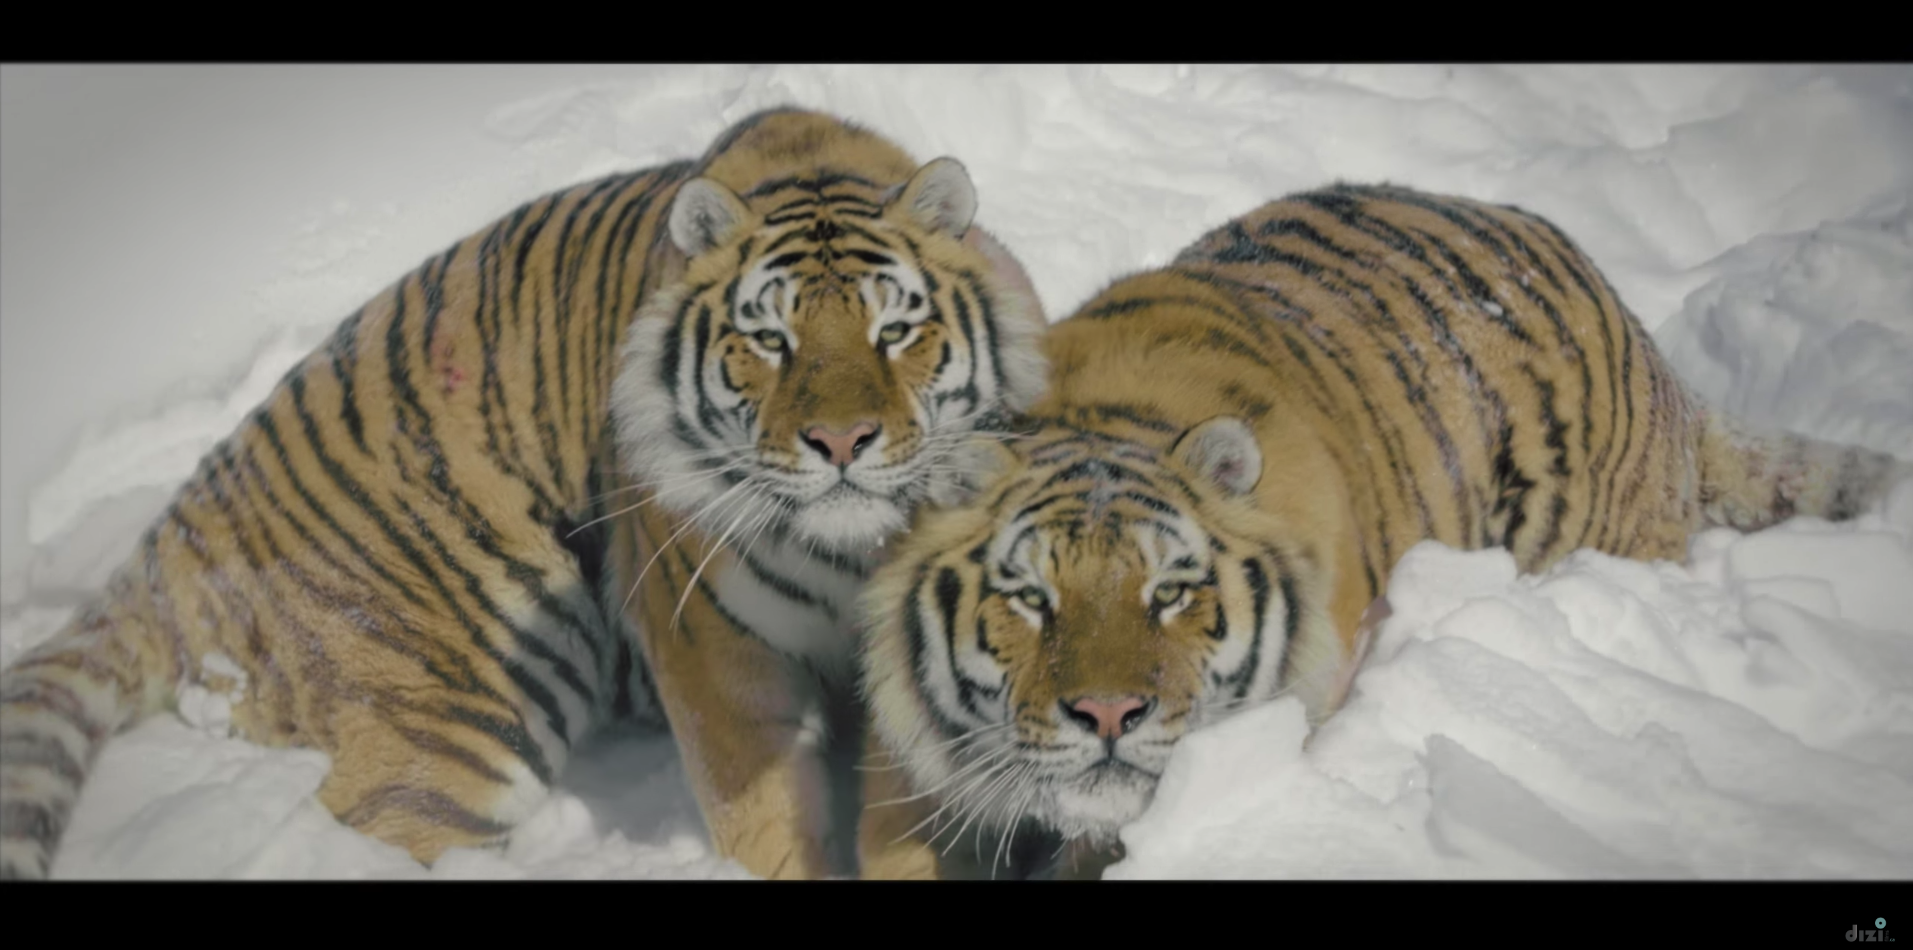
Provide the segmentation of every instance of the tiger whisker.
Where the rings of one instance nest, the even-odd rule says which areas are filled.
[[[773,497],[770,504],[765,505],[759,521],[755,523],[755,529],[749,540],[742,547],[740,557],[748,557],[756,543],[775,520],[782,507],[781,500]]]
[[[568,538],[591,526],[636,510],[648,504],[659,501],[676,491],[686,488],[693,484],[715,478],[744,464],[749,460],[742,460],[729,466],[715,470],[678,476],[654,482],[635,484],[619,490],[655,489],[672,482],[681,482],[688,477],[694,480],[688,484],[678,484],[659,490],[655,494],[636,503],[585,522],[566,534]]]
[[[1013,859],[1016,832],[1028,809],[1041,788],[1041,784],[1034,780],[1035,776],[1026,774],[1024,794],[1019,798],[1017,806],[1006,825],[1005,866]],[[992,872],[994,880],[994,863]]]
[[[640,480],[608,490],[585,499],[587,505],[631,492],[655,487],[677,477],[703,474],[714,470],[703,468],[698,468],[678,476],[673,476],[662,479]],[[739,463],[751,461],[751,454],[747,451],[720,454],[711,452],[707,459],[703,453],[692,453],[684,457],[699,461],[708,461],[712,460]],[[725,468],[733,467],[727,464]]]
[[[685,518],[680,526],[658,549],[638,574],[620,608],[620,612],[627,610],[631,599],[649,571],[657,561],[677,540],[693,527],[702,516],[713,509],[732,493],[753,484],[753,480],[747,479],[719,495],[693,516]]]
[[[1015,763],[1013,759],[995,763],[974,777],[961,788],[947,797],[943,805],[896,840],[901,841],[924,826],[933,822],[945,812],[966,802],[970,792],[993,778],[1000,770],[1012,767]],[[926,843],[932,844],[941,835],[943,830],[950,826],[946,825],[936,829]]]
[[[1005,722],[966,731],[953,738],[933,744],[916,747],[906,754],[912,756],[924,756],[960,743],[971,741],[981,736],[1011,728],[1014,723]],[[886,771],[903,766],[899,765],[879,768],[860,765],[856,768],[873,771]],[[886,755],[893,759],[905,757],[889,750],[881,750],[878,754]],[[872,756],[866,755],[866,760]]]
[[[976,802],[966,810],[967,816],[960,814],[962,824],[952,837],[952,841],[943,853],[947,855],[949,850],[959,842],[963,833],[980,817],[1006,786],[1021,770],[1027,768],[1026,764],[1016,760],[1000,776],[981,791]],[[975,858],[980,862],[981,834],[984,824],[978,823],[978,835],[975,845]]]
[[[991,862],[991,877],[994,881],[998,866],[1009,867],[1013,856],[1013,843],[1015,830],[1027,805],[1035,792],[1037,785],[1031,778],[1032,769],[1025,769],[1019,774],[1009,793],[1014,796],[1011,800],[1012,804],[1004,813],[1006,817],[996,851]]]
[[[910,796],[872,803],[866,807],[881,807],[911,802],[935,795],[987,764],[1012,751],[1012,747],[1005,747],[982,755],[958,768],[934,787]]]
[[[670,626],[675,629],[692,592],[696,589],[697,582],[705,568],[723,547],[728,539],[751,509],[743,505],[756,498],[756,494],[744,495],[744,504],[740,504],[740,511],[694,571],[690,579],[684,584],[684,589],[672,618]]]

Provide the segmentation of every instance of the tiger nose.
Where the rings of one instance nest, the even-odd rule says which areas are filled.
[[[1087,730],[1093,731],[1099,738],[1114,739],[1134,730],[1152,713],[1156,703],[1154,697],[1127,696],[1111,700],[1102,700],[1087,698],[1062,703],[1066,717]]]
[[[838,433],[820,425],[812,427],[802,433],[803,441],[831,464],[839,467],[846,466],[861,455],[862,451],[875,439],[880,430],[880,425],[866,419],[855,424],[846,432]]]

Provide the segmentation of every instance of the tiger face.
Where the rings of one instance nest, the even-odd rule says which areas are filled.
[[[1169,452],[1056,426],[1019,449],[999,452],[1000,474],[966,505],[926,512],[867,590],[865,608],[872,622],[864,662],[877,730],[923,791],[936,789],[949,812],[1007,828],[1029,818],[1066,837],[1107,841],[1145,809],[1177,740],[1193,728],[1278,695],[1294,680],[1297,656],[1333,646],[1314,550],[1284,541],[1284,528],[1246,498],[1260,476],[1261,454],[1247,425],[1227,417],[1190,429]]]
[[[768,533],[839,553],[865,551],[904,527],[918,502],[938,496],[960,474],[963,437],[1028,406],[1044,389],[1044,363],[1034,339],[1044,326],[1041,309],[1018,265],[971,223],[977,200],[962,165],[942,158],[923,167],[907,184],[884,195],[848,175],[782,182],[756,189],[750,203],[710,178],[684,184],[670,212],[671,238],[688,258],[684,281],[646,307],[633,331],[614,406],[623,459],[634,477],[656,489],[662,501],[722,540]]]

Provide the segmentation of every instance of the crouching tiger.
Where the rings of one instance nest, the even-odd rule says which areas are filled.
[[[1385,589],[1396,559],[1424,538],[1465,549],[1505,546],[1525,572],[1539,572],[1579,547],[1637,559],[1683,559],[1690,534],[1709,524],[1754,530],[1796,514],[1851,519],[1913,469],[1888,457],[1786,434],[1755,434],[1689,396],[1593,263],[1550,223],[1518,209],[1396,188],[1339,185],[1273,202],[1206,235],[1165,268],[1117,281],[1045,337],[1053,375],[1024,441],[984,446],[998,467],[960,507],[927,510],[865,591],[871,630],[863,660],[875,728],[910,780],[897,797],[923,800],[867,812],[865,838],[884,844],[919,826],[917,849],[971,829],[992,868],[1033,831],[1097,846],[1142,812],[1179,736],[1232,711],[1293,692],[1317,724],[1341,704],[1375,623],[1387,613]],[[939,873],[928,855],[900,865],[913,873]]]
[[[971,221],[976,196],[964,168],[947,158],[919,167],[885,139],[823,115],[775,109],[735,124],[699,159],[601,179],[538,199],[426,262],[352,316],[206,457],[98,600],[0,676],[0,877],[46,877],[86,772],[112,734],[169,705],[181,683],[235,691],[236,733],[264,745],[318,747],[333,763],[317,797],[342,821],[431,863],[448,847],[498,844],[542,799],[591,725],[662,698],[719,848],[759,874],[828,874],[804,789],[758,774],[790,769],[804,705],[792,684],[852,645],[812,618],[847,606],[870,549],[956,472],[948,450],[955,436],[1027,406],[1044,382],[1033,339],[1044,323],[1026,274]],[[688,570],[742,525],[766,536],[741,562]],[[639,522],[618,512],[648,494],[622,478],[618,458],[663,492]],[[658,568],[632,598],[645,537]]]

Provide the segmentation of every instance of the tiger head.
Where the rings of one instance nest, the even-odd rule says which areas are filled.
[[[905,527],[918,502],[938,496],[959,472],[961,438],[1028,406],[1044,389],[1045,365],[1036,340],[1046,323],[1021,266],[972,223],[977,197],[964,167],[947,157],[924,165],[907,183],[880,194],[852,176],[828,176],[754,190],[751,202],[711,178],[696,178],[680,187],[668,216],[670,238],[687,259],[682,281],[650,299],[635,323],[613,402],[626,471],[656,490],[662,502],[717,536],[767,531],[826,551],[863,552]]]
[[[949,813],[1010,829],[1025,818],[1064,836],[1105,843],[1146,808],[1175,743],[1191,729],[1292,690],[1316,718],[1338,701],[1332,679],[1343,665],[1325,605],[1326,585],[1318,551],[1250,500],[1262,470],[1262,454],[1248,425],[1223,416],[1189,429],[1166,451],[1054,424],[1013,449],[998,448],[998,468],[971,500],[950,508],[928,508],[865,590],[865,686],[879,736],[922,793],[936,792]]]

